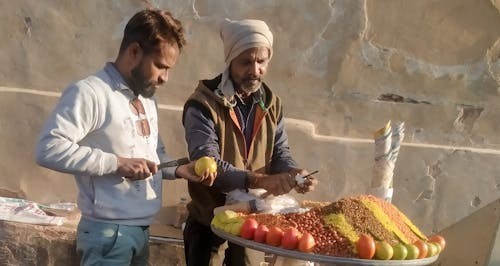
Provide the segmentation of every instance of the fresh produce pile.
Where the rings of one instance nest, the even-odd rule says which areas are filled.
[[[445,247],[445,239],[439,235],[435,235],[428,238],[401,212],[392,204],[369,195],[361,195],[356,197],[346,198],[328,204],[320,203],[314,205],[310,204],[309,208],[300,211],[280,214],[256,214],[238,213],[230,210],[226,210],[214,216],[212,226],[218,229],[246,239],[286,249],[332,256],[367,259],[394,260],[406,260],[432,257],[440,253]]]

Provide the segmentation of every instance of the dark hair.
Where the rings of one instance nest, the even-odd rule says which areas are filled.
[[[120,52],[121,54],[131,43],[138,42],[146,55],[155,51],[162,40],[172,44],[176,43],[181,51],[186,42],[184,35],[184,30],[180,21],[173,17],[171,13],[165,10],[151,9],[145,9],[135,14],[128,22],[125,28],[123,38],[120,47]]]

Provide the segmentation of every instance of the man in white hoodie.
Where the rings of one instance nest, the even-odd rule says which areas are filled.
[[[175,64],[186,41],[181,23],[167,11],[147,9],[136,13],[126,25],[118,56],[114,63],[108,62],[102,70],[69,86],[64,92],[41,132],[36,148],[36,159],[38,164],[57,171],[73,174],[79,189],[78,202],[82,215],[77,231],[77,250],[82,256],[81,265],[147,265],[149,253],[148,249],[149,227],[161,206],[162,180],[180,178],[211,185],[215,176],[209,173],[199,178],[194,172],[194,162],[159,170],[157,165],[161,162],[172,160],[166,154],[158,132],[158,119],[156,102],[153,96],[159,87],[168,80],[169,71]]]

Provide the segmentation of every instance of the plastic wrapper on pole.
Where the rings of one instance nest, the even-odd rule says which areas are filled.
[[[402,122],[391,125],[391,121],[388,121],[385,126],[374,133],[374,164],[372,172],[372,179],[368,193],[379,198],[385,199],[390,202],[392,200],[393,190],[393,177],[395,164],[399,153],[401,142],[404,137],[404,123]]]

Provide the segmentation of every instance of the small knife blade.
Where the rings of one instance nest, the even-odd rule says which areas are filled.
[[[306,180],[310,176],[319,172],[319,170],[316,170],[312,172],[303,176],[298,176],[298,174],[295,178],[296,181],[299,186],[301,186]]]
[[[186,164],[190,162],[188,158],[186,157],[167,162],[165,162],[158,164],[158,169],[161,169],[167,167],[171,167],[178,166]]]

